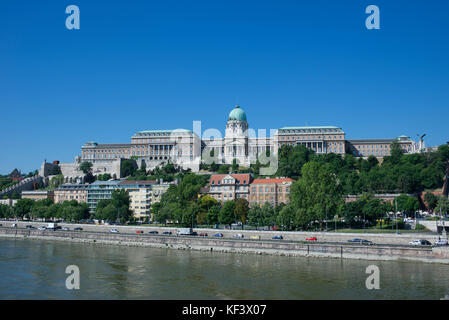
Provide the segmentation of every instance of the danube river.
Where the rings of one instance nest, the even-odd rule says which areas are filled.
[[[0,239],[0,299],[440,299],[449,294],[449,274],[447,265],[410,262],[388,262],[339,259],[271,256],[186,251],[137,247],[132,247],[37,240],[12,240]],[[80,271],[80,290],[66,290],[65,283],[68,276],[65,272],[67,265],[77,265]],[[365,284],[367,276],[366,267],[370,265],[378,265],[380,272],[380,290],[367,290]]]

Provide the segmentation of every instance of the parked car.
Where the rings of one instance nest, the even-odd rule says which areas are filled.
[[[218,233],[214,234],[214,237],[223,237],[223,234],[221,233]]]
[[[428,240],[422,239],[418,239],[420,240],[414,240],[408,243],[411,245],[417,246],[424,245],[431,245],[431,244]]]
[[[272,237],[272,239],[277,240],[282,240],[283,238],[283,236],[281,235],[276,235]]]
[[[68,231],[71,230],[67,227],[64,227],[63,226],[62,231]]]
[[[435,244],[437,246],[443,246],[448,245],[448,240],[446,239],[440,239],[436,241]]]
[[[252,235],[250,238],[250,239],[255,240],[260,240],[260,235]]]
[[[200,233],[199,236],[203,237],[207,237],[209,235],[206,233]]]
[[[142,234],[145,233],[141,230],[137,230],[136,233],[138,234]]]
[[[317,238],[315,237],[309,237],[304,240],[308,241],[317,241]]]
[[[26,228],[29,229],[35,229],[35,227],[31,225],[27,225]]]
[[[74,227],[74,231],[81,231],[84,229],[80,227],[76,227],[75,229]]]
[[[41,226],[37,228],[39,229],[38,230],[42,231],[47,229],[46,228],[45,226]]]
[[[2,224],[0,224],[0,227],[2,227]]]
[[[110,233],[118,233],[120,232],[116,229],[110,229],[110,231],[109,229]]]
[[[147,233],[157,235],[158,233],[158,231],[156,231],[152,230],[154,231],[150,231]]]
[[[161,234],[166,235],[170,235],[173,233],[169,231],[166,231]]]
[[[244,235],[242,234],[235,234],[234,233],[233,238],[237,238],[240,239],[244,238]]]
[[[11,228],[17,228],[17,223],[16,225],[15,223],[11,225]]]

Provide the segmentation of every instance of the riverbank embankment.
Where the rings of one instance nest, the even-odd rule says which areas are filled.
[[[371,245],[312,243],[305,243],[294,241],[231,239],[166,235],[158,235],[123,233],[115,233],[88,231],[59,231],[0,227],[0,237],[23,239],[36,239],[119,245],[128,246],[142,246],[160,248],[168,248],[182,250],[194,250],[220,252],[262,254],[290,256],[323,257],[346,259],[357,259],[372,260],[395,261],[402,260],[449,264],[449,247],[411,247],[390,245]]]

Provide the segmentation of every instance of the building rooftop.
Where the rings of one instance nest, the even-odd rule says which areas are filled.
[[[190,130],[184,129],[176,129],[172,130],[147,130],[141,131],[136,133],[133,137],[152,136],[161,136],[180,135],[190,135],[194,133]]]
[[[338,127],[334,126],[305,126],[303,127],[283,127],[277,130],[279,134],[290,133],[344,133],[342,129]]]
[[[256,179],[251,183],[254,184],[268,184],[266,183],[272,184],[288,182],[294,182],[294,180],[290,178],[266,178],[264,179]]]
[[[63,184],[59,186],[56,190],[62,190],[79,189],[88,189],[86,188],[90,185],[88,184],[82,184],[66,183],[68,184]]]
[[[251,180],[251,174],[247,173],[243,174],[226,174],[212,175],[210,179],[210,185],[216,185],[220,184],[218,183],[219,181],[221,186],[221,180],[226,177],[229,176],[230,176],[236,180],[236,184],[249,184]]]
[[[244,110],[239,107],[241,106],[237,105],[236,105],[234,109],[229,113],[228,120],[232,120],[245,121],[246,123],[247,119],[246,114]]]
[[[146,186],[153,185],[158,183],[158,181],[154,180],[126,180],[119,183],[120,186]]]

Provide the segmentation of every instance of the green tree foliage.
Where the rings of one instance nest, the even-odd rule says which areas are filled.
[[[14,216],[21,219],[30,217],[31,208],[33,207],[34,201],[30,199],[19,199],[13,208],[14,208]]]
[[[228,174],[230,169],[230,165],[220,165],[217,172],[219,174]]]
[[[246,222],[249,209],[249,204],[247,200],[243,198],[240,198],[236,200],[235,211],[235,219],[243,224],[247,223]]]
[[[180,176],[180,182],[176,185],[171,185],[168,189],[162,196],[160,204],[152,207],[153,221],[163,222],[172,219],[176,222],[190,226],[191,223],[186,222],[191,220],[194,214],[194,219],[197,223],[202,223],[206,221],[206,210],[207,206],[211,205],[211,200],[207,198],[202,200],[198,200],[198,194],[201,188],[206,185],[210,176],[206,175],[198,175],[188,172]],[[196,203],[198,201],[198,208],[191,203]],[[198,217],[201,219],[198,221]]]
[[[334,153],[317,155],[303,146],[291,146],[285,145],[280,148],[279,155],[279,165],[277,176],[286,176],[297,180],[301,175],[301,169],[305,163],[313,161],[329,165],[330,170],[336,175],[342,187],[344,194],[381,193],[416,193],[428,189],[441,188],[448,163],[449,153],[449,146],[445,145],[439,147],[437,152],[413,154],[404,154],[398,142],[394,141],[391,146],[391,156],[385,156],[381,165],[374,156],[370,156],[366,159],[360,158],[356,159],[348,153],[343,157]]]
[[[89,173],[93,174],[92,173],[92,170],[93,164],[87,161],[83,161],[79,166],[79,170],[81,170],[85,175]]]
[[[397,209],[400,211],[407,213],[407,215],[412,216],[414,215],[414,212],[420,208],[419,200],[415,197],[409,196],[405,194],[402,194],[396,198],[395,201],[397,205]]]
[[[64,183],[64,176],[62,174],[58,174],[51,179],[49,184],[50,188],[54,189],[57,188]]]
[[[442,215],[444,215],[448,214],[449,210],[449,199],[445,197],[441,196],[442,197],[439,197],[435,211],[436,213],[440,213],[440,211]]]
[[[121,176],[123,177],[134,176],[136,173],[138,168],[136,162],[136,161],[129,159],[122,159],[121,164]]]
[[[123,223],[130,220],[132,216],[133,212],[129,208],[130,199],[127,191],[123,189],[115,189],[112,194],[112,198],[107,200],[100,200],[97,204],[95,215],[96,219],[107,221],[116,221],[118,220]]]
[[[295,209],[295,225],[303,227],[307,227],[311,221],[324,221],[326,217],[333,217],[337,212],[343,201],[342,196],[342,188],[338,181],[337,176],[333,172],[329,164],[313,161],[304,165],[301,173],[302,177],[291,186],[290,206]]]
[[[314,158],[314,152],[302,145],[293,146],[286,145],[282,145],[278,153],[279,160],[278,167],[278,176],[290,177],[296,180],[300,177],[303,165],[310,161],[310,160]]]
[[[431,210],[433,211],[437,205],[438,199],[438,197],[434,194],[430,192],[426,192],[424,196],[424,200],[427,204],[427,207]]]
[[[220,211],[219,216],[219,222],[222,224],[229,225],[229,226],[236,221],[235,216],[235,208],[236,204],[235,201],[225,201]]]
[[[282,230],[286,230],[288,231],[292,230],[295,225],[294,226],[295,215],[295,211],[292,207],[287,205],[288,206],[283,206],[276,218],[277,219],[277,223],[280,227],[281,225]]]
[[[14,213],[12,207],[8,205],[0,204],[0,218],[3,219],[8,219],[13,217],[14,215]]]
[[[112,177],[109,173],[105,173],[103,174],[99,174],[97,177],[98,180],[101,181],[107,181],[113,178]]]
[[[231,168],[232,172],[237,172],[239,167],[239,165],[236,158],[234,158],[232,162]]]
[[[220,207],[217,205],[212,207],[208,210],[208,211],[206,215],[206,220],[209,225],[216,224],[218,224],[219,220]]]

